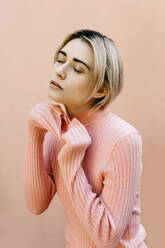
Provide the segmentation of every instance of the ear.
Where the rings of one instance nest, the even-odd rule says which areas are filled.
[[[104,88],[99,90],[98,90],[96,94],[95,92],[94,98],[100,98],[106,95],[106,89]]]

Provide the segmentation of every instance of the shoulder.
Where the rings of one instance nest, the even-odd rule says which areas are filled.
[[[108,128],[108,133],[112,133],[110,132],[113,131],[113,135],[115,135],[117,137],[122,137],[120,136],[126,135],[133,132],[139,132],[136,127],[122,118],[120,117],[116,114],[112,112],[110,112],[106,117],[104,120],[104,124],[106,128],[107,130]]]
[[[139,131],[139,130],[130,123],[122,118],[116,114],[112,112],[110,112],[103,120],[102,125],[99,126],[102,128],[102,132],[101,132],[103,139],[104,137],[105,142],[109,142],[107,143],[113,147],[110,148],[113,148],[116,143],[120,140],[123,140],[124,137],[130,136],[137,137],[138,141],[141,140],[141,135]]]

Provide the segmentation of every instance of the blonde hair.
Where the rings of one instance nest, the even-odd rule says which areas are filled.
[[[106,95],[100,98],[95,98],[92,104],[92,107],[98,109],[103,109],[106,105],[114,100],[118,96],[121,91],[123,87],[123,62],[122,57],[114,41],[110,38],[96,31],[87,29],[83,29],[70,33],[69,33],[59,45],[56,50],[54,57],[54,63],[57,59],[58,53],[68,42],[76,38],[80,38],[84,41],[89,43],[93,49],[94,55],[94,79],[96,83],[94,89],[92,93],[87,100],[91,99],[96,92],[101,89],[106,89]]]

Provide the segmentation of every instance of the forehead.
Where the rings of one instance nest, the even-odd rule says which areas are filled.
[[[65,51],[67,53],[67,57],[70,58],[77,58],[83,61],[88,64],[91,68],[93,67],[94,59],[93,49],[92,49],[91,45],[86,42],[81,40],[82,39],[77,38],[68,42],[61,50]]]

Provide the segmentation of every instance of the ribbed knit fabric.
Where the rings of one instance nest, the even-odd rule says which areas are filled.
[[[137,129],[114,113],[110,112],[107,108],[86,116],[91,111],[87,110],[76,115],[72,119],[68,119],[67,115],[63,115],[66,122],[68,121],[68,128],[65,132],[61,132],[60,127],[60,122],[53,125],[53,121],[54,116],[47,121],[48,130],[37,127],[30,121],[28,120],[24,182],[25,196],[28,209],[35,214],[40,214],[46,210],[56,193],[57,193],[64,207],[66,214],[65,239],[67,248],[147,248],[144,240],[146,236],[146,231],[144,227],[141,223],[141,196],[140,192],[142,168],[142,141],[140,133]],[[56,122],[62,118],[59,111],[57,114]],[[45,123],[44,117],[40,117],[40,121]]]

